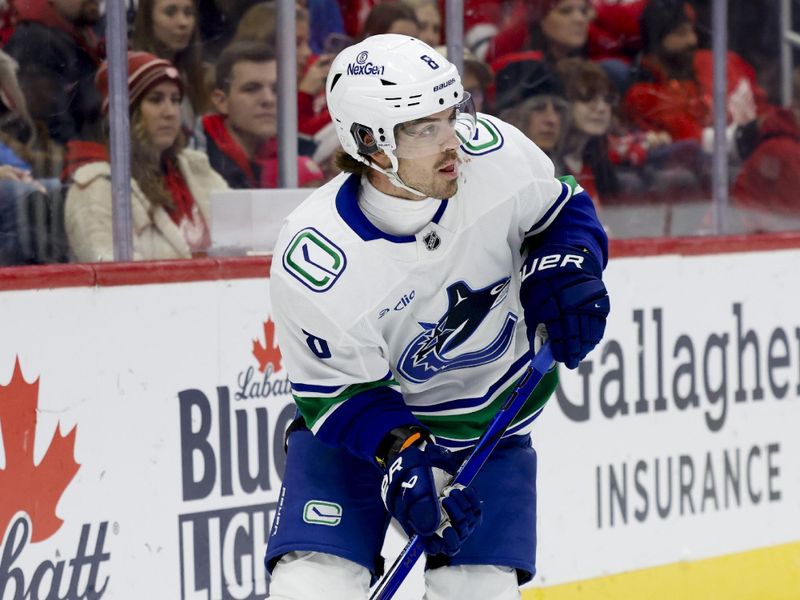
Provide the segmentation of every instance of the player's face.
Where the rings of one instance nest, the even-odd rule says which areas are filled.
[[[562,0],[541,20],[541,27],[544,34],[552,44],[567,51],[574,50],[583,46],[587,41],[591,10],[587,0]]]
[[[461,112],[461,105],[435,113],[426,117],[401,124],[395,128],[396,149],[395,153],[398,158],[398,174],[405,184],[431,197],[438,198],[447,198],[455,194],[458,188],[459,160],[457,150],[461,143],[458,134],[469,136],[474,123],[474,109],[471,98],[467,97],[464,102],[470,108]]]
[[[454,196],[458,189],[458,182],[460,159],[457,152],[460,142],[454,133],[442,147],[442,151],[438,155],[424,157],[416,159],[399,159],[398,174],[405,184],[432,198],[448,198]]]

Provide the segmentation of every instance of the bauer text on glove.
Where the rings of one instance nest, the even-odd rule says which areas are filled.
[[[597,261],[590,253],[579,248],[563,245],[549,245],[538,249],[527,257],[522,266],[520,297],[531,346],[538,324],[544,324],[550,341],[554,359],[572,369],[576,368],[580,362],[602,339],[610,306],[609,296],[601,277],[602,271]]]

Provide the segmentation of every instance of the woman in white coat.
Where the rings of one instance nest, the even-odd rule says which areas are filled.
[[[223,178],[212,169],[205,154],[188,148],[181,130],[180,109],[184,89],[179,73],[171,63],[146,52],[129,52],[128,58],[131,140],[131,190],[134,260],[178,259],[204,255],[210,245],[210,191],[228,188]],[[109,163],[107,159],[86,164],[75,171],[66,202],[65,215],[66,229],[72,252],[79,262],[113,261],[112,222],[112,193]],[[108,64],[102,63],[95,82],[104,96],[103,111],[108,114]]]

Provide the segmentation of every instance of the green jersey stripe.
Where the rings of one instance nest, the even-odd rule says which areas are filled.
[[[393,379],[351,385],[344,388],[342,392],[335,396],[327,397],[304,397],[292,395],[309,429],[316,431],[328,415],[339,405],[359,393],[384,386],[397,387],[398,383]]]

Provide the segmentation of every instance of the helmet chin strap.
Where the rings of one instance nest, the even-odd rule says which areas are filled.
[[[420,191],[405,184],[399,176],[398,171],[398,162],[396,157],[391,153],[384,151],[384,152],[390,160],[392,164],[392,170],[383,168],[373,161],[360,154],[354,157],[361,162],[386,176],[394,186],[410,192],[422,198],[428,197],[428,195]]]
[[[371,167],[387,176],[387,177],[394,186],[401,188],[423,198],[429,197],[429,196],[405,184],[402,180],[397,172],[393,170],[388,170],[372,163]]]

